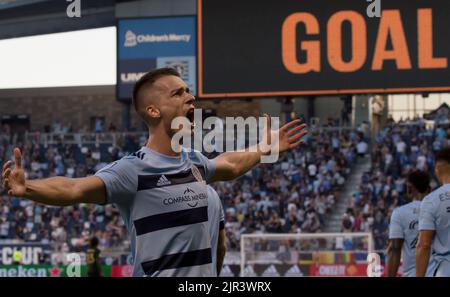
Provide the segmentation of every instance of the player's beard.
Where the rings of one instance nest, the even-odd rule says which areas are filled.
[[[187,119],[188,117],[189,124],[184,125],[180,125],[176,128],[172,128],[172,122],[176,117],[173,118],[169,123],[165,123],[165,129],[167,134],[171,139],[176,133],[181,133],[187,137],[192,137],[192,136],[194,132],[195,123],[193,117],[193,113],[192,111],[192,116],[186,117]],[[180,116],[185,117],[185,115]]]

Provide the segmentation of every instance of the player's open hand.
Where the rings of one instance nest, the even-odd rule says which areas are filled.
[[[301,145],[304,141],[303,137],[308,133],[306,129],[307,125],[305,124],[301,124],[301,119],[297,119],[289,122],[284,125],[278,130],[272,130],[271,125],[271,120],[269,115],[265,113],[266,121],[266,126],[264,143],[270,145],[270,153],[281,153],[290,149],[296,148]]]
[[[15,164],[12,170],[10,168],[13,163],[12,159],[8,161],[4,164],[2,172],[2,178],[3,186],[9,195],[14,196],[20,196],[18,197],[24,196],[26,190],[25,183],[25,173],[21,165],[21,152],[19,148],[15,148],[14,150]]]

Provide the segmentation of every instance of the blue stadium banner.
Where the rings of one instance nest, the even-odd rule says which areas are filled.
[[[169,17],[126,19],[119,20],[118,25],[118,76],[117,80],[118,88],[118,98],[121,100],[130,100],[132,96],[132,89],[135,82],[145,73],[155,68],[170,67],[177,69],[180,73],[183,79],[188,85],[194,95],[196,92],[196,18],[191,16],[184,16],[182,17]]]

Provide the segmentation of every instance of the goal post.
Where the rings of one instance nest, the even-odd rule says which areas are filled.
[[[277,233],[262,233],[242,234],[240,242],[240,276],[246,276],[246,266],[257,264],[272,264],[297,263],[302,254],[307,254],[314,255],[326,253],[339,253],[346,252],[350,253],[363,252],[368,254],[374,251],[374,243],[373,234],[369,232],[356,232],[352,233],[287,233],[283,234]]]

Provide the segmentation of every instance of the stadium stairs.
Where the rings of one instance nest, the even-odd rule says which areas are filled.
[[[337,232],[341,232],[342,218],[346,211],[350,201],[354,193],[359,186],[363,173],[370,170],[370,156],[366,154],[366,157],[359,159],[347,181],[346,182],[344,187],[337,200],[334,208],[331,213],[327,216],[326,221],[323,232],[328,232],[332,233]]]

